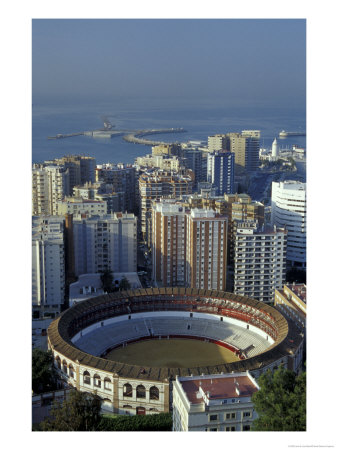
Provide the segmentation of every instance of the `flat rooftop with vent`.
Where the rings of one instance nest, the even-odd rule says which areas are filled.
[[[254,410],[251,398],[253,394],[259,390],[258,384],[248,371],[228,374],[210,375],[183,377],[177,376],[173,384],[173,431],[250,431],[253,421],[257,416]]]

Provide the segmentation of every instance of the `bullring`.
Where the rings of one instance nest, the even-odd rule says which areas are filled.
[[[212,291],[187,288],[149,288],[108,294],[85,301],[67,310],[51,324],[48,330],[48,344],[53,353],[55,365],[65,383],[82,391],[95,392],[103,399],[103,409],[120,414],[148,414],[170,411],[170,390],[171,382],[177,375],[182,376],[250,371],[255,377],[269,368],[274,368],[281,364],[296,370],[301,361],[303,340],[296,327],[274,308],[253,299],[221,291]],[[189,367],[163,367],[128,364],[105,359],[104,355],[111,348],[142,339],[176,338],[181,337],[207,340],[226,346],[238,355],[239,360],[229,363]],[[240,338],[247,336],[249,340],[233,339],[230,343],[231,332],[236,326],[241,328]],[[169,328],[161,329],[161,319],[165,318]],[[118,325],[125,331],[117,333]],[[175,329],[170,327],[170,322]]]

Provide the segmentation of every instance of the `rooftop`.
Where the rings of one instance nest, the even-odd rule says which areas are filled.
[[[211,401],[223,400],[228,399],[246,397],[251,397],[254,392],[258,391],[258,385],[245,373],[238,373],[230,376],[222,375],[194,377],[190,380],[185,379],[183,380],[178,379],[190,403],[195,404]]]
[[[304,284],[289,284],[285,286],[290,290],[301,300],[306,304],[306,285]]]

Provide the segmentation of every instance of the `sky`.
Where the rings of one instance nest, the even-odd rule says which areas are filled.
[[[33,102],[43,99],[57,99],[61,101],[71,98],[79,98],[83,100],[124,98],[129,97],[142,99],[192,103],[201,102],[245,106],[282,106],[305,108],[306,86],[306,21],[301,19],[78,19],[32,19],[32,82]]]

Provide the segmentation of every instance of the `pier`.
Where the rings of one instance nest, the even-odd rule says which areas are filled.
[[[169,129],[164,129],[154,130],[156,129],[148,130],[141,130],[134,132],[130,133],[123,137],[124,140],[128,142],[139,144],[152,146],[164,144],[171,144],[166,142],[160,141],[155,141],[147,139],[143,139],[143,136],[153,135],[156,134],[179,133],[187,131],[182,128],[171,128]]]
[[[185,132],[184,128],[157,129],[139,130],[134,131],[122,130],[117,130],[111,131],[107,129],[104,129],[82,132],[66,134],[58,134],[55,136],[50,136],[47,138],[52,140],[84,135],[86,136],[111,138],[113,136],[126,135],[122,138],[127,142],[151,146],[165,144],[171,144],[165,142],[159,141],[155,141],[142,138],[145,136],[158,134],[177,133]]]
[[[75,136],[84,135],[84,132],[77,132],[79,133],[63,134],[58,134],[55,136],[49,136],[48,139],[59,139],[71,137]]]

